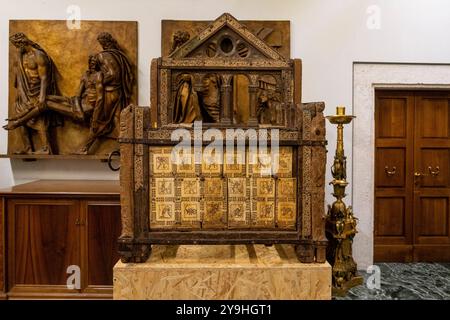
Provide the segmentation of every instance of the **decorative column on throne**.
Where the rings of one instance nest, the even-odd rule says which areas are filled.
[[[249,75],[250,79],[249,90],[250,114],[248,124],[250,126],[256,126],[258,125],[257,114],[256,107],[257,109],[257,95],[259,87],[258,81],[259,75],[255,74],[251,74]]]
[[[233,77],[231,74],[223,74],[222,77],[222,83],[220,89],[221,94],[221,98],[222,114],[221,123],[226,124],[228,125],[232,123],[231,114],[232,90],[231,81]]]

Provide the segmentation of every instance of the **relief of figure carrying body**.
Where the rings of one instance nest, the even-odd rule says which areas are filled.
[[[99,71],[97,57],[91,55],[89,58],[89,68],[81,78],[78,94],[72,98],[56,95],[47,95],[45,102],[45,106],[48,110],[55,111],[61,114],[69,117],[75,120],[84,121],[88,120],[92,115],[94,109],[97,103],[97,99],[102,99],[103,97],[102,87],[103,75]],[[41,114],[42,110],[37,107],[30,106],[30,108],[26,109],[12,117],[8,119],[9,121],[8,125],[4,126],[5,129],[10,130],[23,126],[28,121],[37,117]]]
[[[90,148],[97,139],[102,136],[106,136],[116,139],[119,135],[119,123],[120,112],[129,105],[132,93],[133,83],[133,74],[131,64],[125,54],[111,34],[104,32],[99,35],[97,39],[103,49],[97,56],[100,71],[103,75],[103,98],[100,103],[96,105],[92,118],[90,135],[79,153],[83,154],[87,154]]]
[[[118,138],[120,111],[130,103],[133,84],[133,77],[131,65],[128,59],[119,47],[115,39],[108,33],[101,33],[97,39],[103,49],[99,54],[89,57],[89,67],[81,79],[78,94],[74,97],[67,97],[56,95],[56,90],[52,90],[37,104],[27,104],[25,108],[16,108],[16,115],[8,119],[9,123],[3,128],[10,130],[25,126],[41,117],[46,113],[55,112],[75,120],[90,124],[90,132],[88,137],[76,154],[87,154],[92,145],[101,137]],[[20,99],[21,91],[19,88],[16,100]]]

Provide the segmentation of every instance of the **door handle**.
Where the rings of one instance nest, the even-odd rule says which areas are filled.
[[[433,176],[437,176],[440,172],[440,170],[439,166],[436,166],[434,172],[431,166],[429,166],[428,169],[429,173]]]
[[[424,176],[425,175],[419,172],[414,172],[414,184],[418,187],[420,184],[420,177]]]
[[[388,176],[392,176],[396,174],[396,167],[394,166],[392,167],[392,171],[389,171],[389,167],[387,166],[385,166],[385,172]]]
[[[77,218],[75,222],[75,225],[78,226],[84,226],[84,221],[83,221],[78,218]]]

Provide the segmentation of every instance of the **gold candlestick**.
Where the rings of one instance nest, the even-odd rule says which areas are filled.
[[[336,108],[336,115],[326,117],[330,122],[337,125],[337,142],[334,160],[331,170],[334,180],[329,184],[333,185],[333,196],[337,199],[328,209],[326,220],[326,236],[329,242],[327,249],[327,259],[332,267],[332,282],[334,295],[342,296],[346,294],[349,289],[363,283],[363,278],[357,275],[357,266],[352,256],[352,247],[353,239],[357,232],[356,229],[357,219],[353,215],[352,206],[346,206],[342,199],[346,196],[345,189],[348,184],[346,180],[346,158],[344,151],[343,130],[345,124],[349,124],[355,117],[351,115],[345,115],[345,107],[340,106]]]

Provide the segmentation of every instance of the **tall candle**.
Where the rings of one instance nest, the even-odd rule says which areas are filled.
[[[339,107],[336,107],[336,111],[337,115],[345,115],[345,107],[341,106],[337,106]]]

